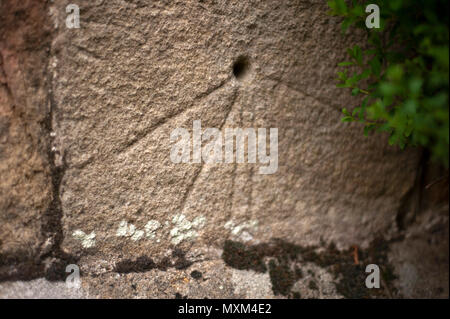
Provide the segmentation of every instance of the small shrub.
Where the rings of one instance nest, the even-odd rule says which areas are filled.
[[[343,33],[350,28],[359,28],[367,30],[367,44],[364,49],[357,45],[347,50],[349,59],[338,64],[342,69],[338,74],[338,87],[347,88],[361,102],[356,108],[342,108],[344,122],[360,122],[364,127],[364,134],[368,135],[371,131],[385,132],[389,133],[389,144],[398,145],[402,148],[409,146],[422,146],[430,150],[433,158],[448,168],[449,162],[449,102],[448,98],[449,80],[449,19],[448,14],[449,4],[447,0],[371,0],[366,3],[359,1],[332,0],[328,2],[331,15],[343,17],[342,26]],[[365,22],[368,15],[365,11],[367,4],[377,4],[380,9],[380,29],[367,29]]]

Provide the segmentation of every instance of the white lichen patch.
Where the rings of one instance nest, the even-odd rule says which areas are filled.
[[[156,238],[156,230],[157,230],[161,227],[161,223],[159,221],[155,220],[150,220],[145,226],[146,237],[152,239]]]
[[[132,236],[131,235],[131,239],[134,241],[137,241],[143,238],[145,233],[143,230],[136,230]]]
[[[125,237],[132,236],[134,232],[135,228],[134,225],[128,225],[127,221],[123,220],[120,223],[116,233],[116,236],[121,237]]]
[[[151,220],[144,226],[144,230],[137,229],[135,225],[129,223],[125,220],[122,220],[119,224],[118,228],[116,232],[116,236],[121,237],[128,237],[134,241],[138,241],[146,237],[150,239],[156,239],[156,231],[161,227],[161,223],[156,220]]]
[[[119,224],[119,226],[116,233],[116,236],[120,237],[122,236],[126,236],[128,228],[127,226],[127,222],[125,221],[121,221]]]
[[[249,241],[253,239],[253,237],[251,233],[257,230],[258,225],[258,221],[254,220],[246,221],[240,224],[236,224],[236,222],[232,220],[230,220],[223,226],[227,229],[229,229],[232,235],[238,237],[244,241]]]
[[[192,223],[192,226],[195,228],[200,228],[204,227],[204,226],[206,222],[206,218],[203,216],[199,216],[195,218],[194,219]]]
[[[81,241],[82,247],[85,248],[89,248],[94,247],[96,242],[95,239],[96,236],[94,232],[89,233],[91,234],[86,234],[86,233],[80,230],[76,230],[73,234],[73,237]]]
[[[130,237],[133,241],[137,241],[143,238],[145,234],[146,233],[142,230],[137,230],[134,224],[128,224],[128,222],[124,220],[123,219],[120,223],[118,228],[116,232],[116,236],[121,237]]]
[[[185,240],[196,238],[198,234],[197,230],[205,226],[206,220],[205,216],[199,216],[195,218],[192,222],[187,219],[185,215],[181,214],[173,216],[172,223],[174,226],[169,233],[172,238],[171,242],[175,245],[180,243]]]

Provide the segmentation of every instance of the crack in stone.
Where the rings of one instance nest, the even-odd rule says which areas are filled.
[[[232,177],[232,184],[231,191],[229,197],[229,201],[228,220],[232,220],[231,219],[233,215],[232,208],[233,210],[233,202],[235,191],[235,182],[237,175],[237,163],[235,162],[233,166]],[[223,124],[220,130],[222,131],[222,129],[224,125],[232,111],[232,107],[231,107]],[[240,122],[242,126],[242,108],[241,106],[240,113]],[[232,106],[233,106],[237,98],[237,96],[236,96]]]
[[[11,100],[11,107],[14,111],[15,107],[14,98],[10,87],[8,83],[8,77],[4,69],[3,64],[4,66],[3,60],[3,56],[0,51],[0,74],[4,79],[5,80],[4,83],[0,82],[5,88],[8,98],[9,99]]]
[[[228,216],[227,220],[231,220],[233,215],[233,202],[235,191],[235,181],[237,174],[237,163],[234,163],[232,174],[232,184],[231,191],[229,197],[229,205]]]
[[[176,259],[173,261],[168,257],[163,258],[160,262],[156,262],[151,258],[145,255],[138,257],[134,260],[128,259],[123,260],[117,263],[114,268],[114,271],[118,273],[128,273],[137,272],[141,273],[156,269],[167,272],[168,268],[174,268],[178,270],[182,270],[187,268],[191,266],[194,262],[186,259],[186,253],[179,249],[175,249],[172,253],[172,257]]]
[[[328,105],[332,106],[332,108],[340,113],[341,113],[341,107],[336,104],[332,104],[325,102],[318,98],[314,96],[309,94],[302,90],[295,87],[294,87],[285,81],[280,78],[270,77],[272,76],[265,76],[267,77],[263,77],[263,79],[268,80],[266,79],[276,82],[275,88],[276,86],[282,85],[289,89],[301,94],[305,96],[306,97],[310,98],[323,105]]]
[[[204,167],[204,165],[203,161],[201,161],[201,165],[194,177],[183,197],[182,201],[180,205],[180,211],[183,212],[185,208],[187,202],[189,198],[193,191],[194,191],[196,182],[200,175]],[[237,98],[238,94],[237,90],[236,89],[233,93],[232,99],[229,107],[227,112],[226,113],[223,121],[219,129],[221,132],[223,128],[228,119]]]
[[[156,122],[156,123],[152,125],[148,128],[136,134],[137,136],[120,148],[118,151],[119,154],[124,152],[133,146],[141,140],[166,123],[170,120],[190,110],[195,107],[195,103],[192,103],[189,107],[185,108],[174,113],[163,117]],[[209,89],[195,97],[194,101],[205,98],[221,88],[228,82],[230,78],[226,79],[217,85]]]
[[[426,150],[421,150],[422,154],[421,153],[420,159],[417,164],[416,173],[415,177],[414,182],[406,193],[401,197],[400,202],[395,219],[397,228],[401,231],[403,231],[407,229],[409,225],[413,223],[417,215],[421,211],[422,205],[423,195],[425,184],[425,167],[427,162],[429,158],[429,152]]]
[[[61,245],[64,239],[62,222],[63,214],[60,190],[62,181],[65,173],[68,168],[66,161],[66,153],[62,157],[62,165],[58,166],[56,163],[56,154],[52,149],[52,138],[51,133],[54,128],[54,115],[57,119],[57,104],[54,97],[52,88],[54,79],[52,74],[47,65],[46,74],[48,93],[48,99],[50,106],[43,125],[47,140],[47,157],[50,168],[50,173],[52,188],[52,200],[47,210],[44,214],[44,222],[42,226],[42,233],[45,239],[51,243],[50,249],[41,256],[41,261],[47,258],[53,258],[53,262],[45,271],[45,277],[49,280],[63,280],[66,275],[65,268],[68,264],[72,264],[77,262],[79,258],[66,253],[61,249]]]
[[[87,56],[91,58],[93,58],[100,61],[104,61],[105,59],[99,56],[94,52],[91,51],[84,47],[77,45],[75,45],[73,46],[79,50],[79,52],[83,53]]]
[[[228,83],[231,78],[232,77],[227,77],[227,78],[220,82],[219,84],[208,89],[206,91],[199,94],[195,97],[195,101],[196,100],[202,99],[210,95],[214,92],[218,90]]]
[[[76,263],[78,258],[62,251],[61,246],[63,239],[62,217],[63,215],[60,194],[60,188],[63,176],[66,169],[65,159],[63,156],[63,165],[59,166],[55,165],[55,158],[56,154],[52,150],[52,137],[51,133],[54,125],[53,121],[56,110],[56,103],[53,96],[52,88],[54,80],[50,68],[51,41],[50,32],[46,32],[47,28],[51,28],[48,20],[43,19],[38,21],[30,20],[29,23],[37,23],[41,30],[38,34],[39,38],[30,38],[25,40],[30,41],[29,46],[38,45],[39,52],[43,54],[41,61],[44,65],[43,76],[44,81],[42,87],[47,93],[43,100],[49,107],[43,119],[38,122],[41,127],[41,131],[39,135],[38,146],[43,158],[46,162],[51,189],[51,197],[48,204],[47,209],[41,216],[41,235],[43,239],[39,244],[40,250],[33,260],[27,260],[26,262],[16,263],[14,256],[7,256],[10,260],[13,271],[5,274],[0,274],[0,281],[9,280],[31,280],[43,276],[49,280],[63,280],[66,275],[65,270],[66,264]],[[43,17],[48,11],[48,3],[42,2],[37,2],[28,9],[36,9]],[[6,90],[13,103],[14,101],[14,94],[6,82]],[[22,58],[27,59],[28,56],[22,57],[23,52],[17,50],[12,52]],[[23,114],[18,114],[18,118],[23,119]],[[30,15],[27,19],[33,19]],[[3,57],[1,63],[3,66]],[[25,124],[25,132],[27,128]]]
[[[249,182],[250,180],[250,189],[248,201],[248,207],[247,214],[249,217],[251,213],[251,209],[253,204],[253,180],[254,172],[254,168],[253,165],[250,169]]]

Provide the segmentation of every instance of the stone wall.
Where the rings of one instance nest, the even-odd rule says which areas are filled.
[[[367,250],[381,234],[388,240],[399,237],[398,216],[410,198],[418,179],[419,151],[412,148],[403,152],[387,145],[385,137],[364,137],[360,125],[341,123],[340,108],[356,103],[348,93],[335,87],[336,64],[345,58],[345,48],[363,38],[361,34],[341,34],[338,20],[328,16],[326,2],[317,0],[143,1],[79,1],[81,22],[79,29],[68,29],[65,23],[67,1],[48,2],[42,1],[1,1],[0,41],[0,170],[2,177],[0,185],[0,278],[29,279],[45,276],[50,280],[63,278],[65,265],[70,262],[80,266],[86,279],[83,286],[88,297],[172,297],[177,293],[194,297],[266,296],[275,293],[270,275],[247,266],[237,270],[224,264],[221,255],[225,242],[238,242],[254,248],[277,239],[299,247],[327,247],[331,244],[344,251],[353,245]],[[200,120],[203,128],[278,128],[278,170],[272,175],[259,174],[260,163],[176,164],[171,161],[171,131],[184,127],[191,133],[194,120]],[[303,295],[315,297],[341,297],[325,268],[308,261],[318,274],[319,294],[301,288]],[[195,267],[211,280],[202,282],[187,278]],[[240,277],[259,284],[261,289],[249,288]],[[260,296],[256,292],[268,290],[267,294]],[[266,257],[279,258],[269,252]]]

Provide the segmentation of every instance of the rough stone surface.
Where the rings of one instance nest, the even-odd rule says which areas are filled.
[[[168,2],[110,1],[107,6],[101,1],[91,1],[82,6],[82,25],[80,29],[67,29],[63,24],[64,2],[53,7],[54,21],[58,28],[52,47],[53,89],[57,103],[55,128],[57,149],[65,169],[60,191],[62,204],[64,235],[63,249],[73,254],[82,253],[110,259],[112,263],[118,258],[135,256],[141,252],[157,256],[175,244],[184,247],[221,244],[225,238],[245,234],[245,238],[262,241],[278,236],[302,244],[317,244],[322,236],[325,241],[336,241],[338,245],[367,244],[376,232],[384,231],[392,225],[401,200],[414,182],[417,160],[412,152],[401,154],[379,139],[365,139],[359,127],[340,123],[339,102],[345,103],[343,92],[334,88],[335,65],[351,39],[342,42],[336,22],[325,15],[326,7],[322,2],[234,1],[220,2],[176,1]],[[203,128],[248,127],[279,128],[279,170],[273,175],[258,175],[258,164],[173,164],[170,159],[170,132],[177,127],[192,129],[193,120],[200,120]],[[250,68],[242,79],[235,79],[232,74],[232,63],[242,54],[248,57]],[[161,225],[150,239],[144,231],[146,224],[154,219]],[[95,245],[87,247],[75,232],[79,230],[95,238]],[[131,229],[123,236],[118,236],[118,228],[124,220]],[[192,223],[199,217],[206,221],[196,228]],[[239,230],[225,228],[227,221]]]
[[[7,274],[22,277],[29,277],[38,266],[21,268],[27,263],[34,263],[42,251],[49,247],[52,243],[45,244],[45,217],[52,200],[52,187],[47,152],[48,143],[43,137],[47,132],[43,129],[48,112],[46,64],[49,46],[48,36],[50,28],[46,28],[47,11],[43,4],[34,1],[7,2],[3,0],[0,4],[0,279]],[[12,270],[4,264],[14,263],[16,267]]]
[[[257,273],[253,271],[239,270],[233,269],[232,274],[232,281],[234,288],[235,293],[238,297],[242,298],[261,299],[267,299],[273,297],[272,285],[268,274],[263,274]]]
[[[63,279],[66,263],[77,263],[82,271],[82,290],[72,295],[96,298],[184,298],[287,297],[273,292],[270,273],[234,269],[223,263],[221,250],[227,239],[255,245],[277,238],[301,246],[325,246],[333,242],[340,250],[354,246],[365,248],[381,234],[393,239],[399,236],[398,216],[417,208],[408,204],[416,194],[420,157],[417,149],[402,151],[387,145],[385,138],[365,138],[359,125],[340,122],[340,108],[352,102],[347,91],[335,88],[336,63],[343,59],[347,47],[362,38],[361,34],[340,34],[339,21],[328,16],[326,3],[321,0],[268,0],[140,1],[100,0],[80,1],[81,29],[69,29],[65,25],[67,0],[53,2],[25,1],[15,7],[12,1],[1,1],[0,22],[0,252],[0,278],[13,279],[22,273],[15,256],[24,256],[23,249],[30,247],[30,257],[24,262],[31,277],[44,276],[52,280]],[[176,128],[186,128],[192,134],[193,120],[201,120],[202,128],[278,128],[278,171],[271,175],[258,174],[261,164],[174,164],[170,159],[170,133]],[[424,243],[410,239],[399,243],[391,252],[400,278],[397,285],[405,296],[415,297],[418,284],[427,284],[427,280],[411,282],[411,266],[421,262],[414,250]],[[340,298],[330,271],[309,262],[301,267],[314,269],[315,278],[304,277],[294,283],[291,297],[316,298]],[[30,295],[20,291],[27,283],[0,283],[0,296],[47,296],[32,287]],[[440,265],[448,265],[448,238],[441,247],[429,249],[430,256],[440,256]],[[233,64],[245,60],[243,74],[234,76]],[[426,292],[422,296],[449,295],[445,290]],[[46,287],[48,281],[36,281],[30,285]],[[201,272],[201,278],[193,278],[192,271]],[[447,259],[440,255],[447,244]]]
[[[294,285],[292,289],[293,293],[298,293],[298,298],[317,299],[339,299],[344,297],[336,291],[335,282],[333,277],[327,270],[323,269],[312,263],[306,263],[302,268],[303,273],[304,277],[297,281]]]
[[[0,285],[0,299],[43,299],[82,299],[87,297],[87,296],[82,289],[75,289],[67,288],[65,282],[51,282],[44,279],[33,279],[35,280],[27,281],[8,282]]]
[[[445,207],[440,210],[434,211],[427,211],[419,216],[418,221],[408,230],[405,240],[391,245],[390,259],[391,263],[395,265],[398,276],[397,283],[402,295],[406,298],[448,298],[449,294],[449,279],[448,274],[449,256],[448,252],[449,246],[449,240],[448,207]]]

